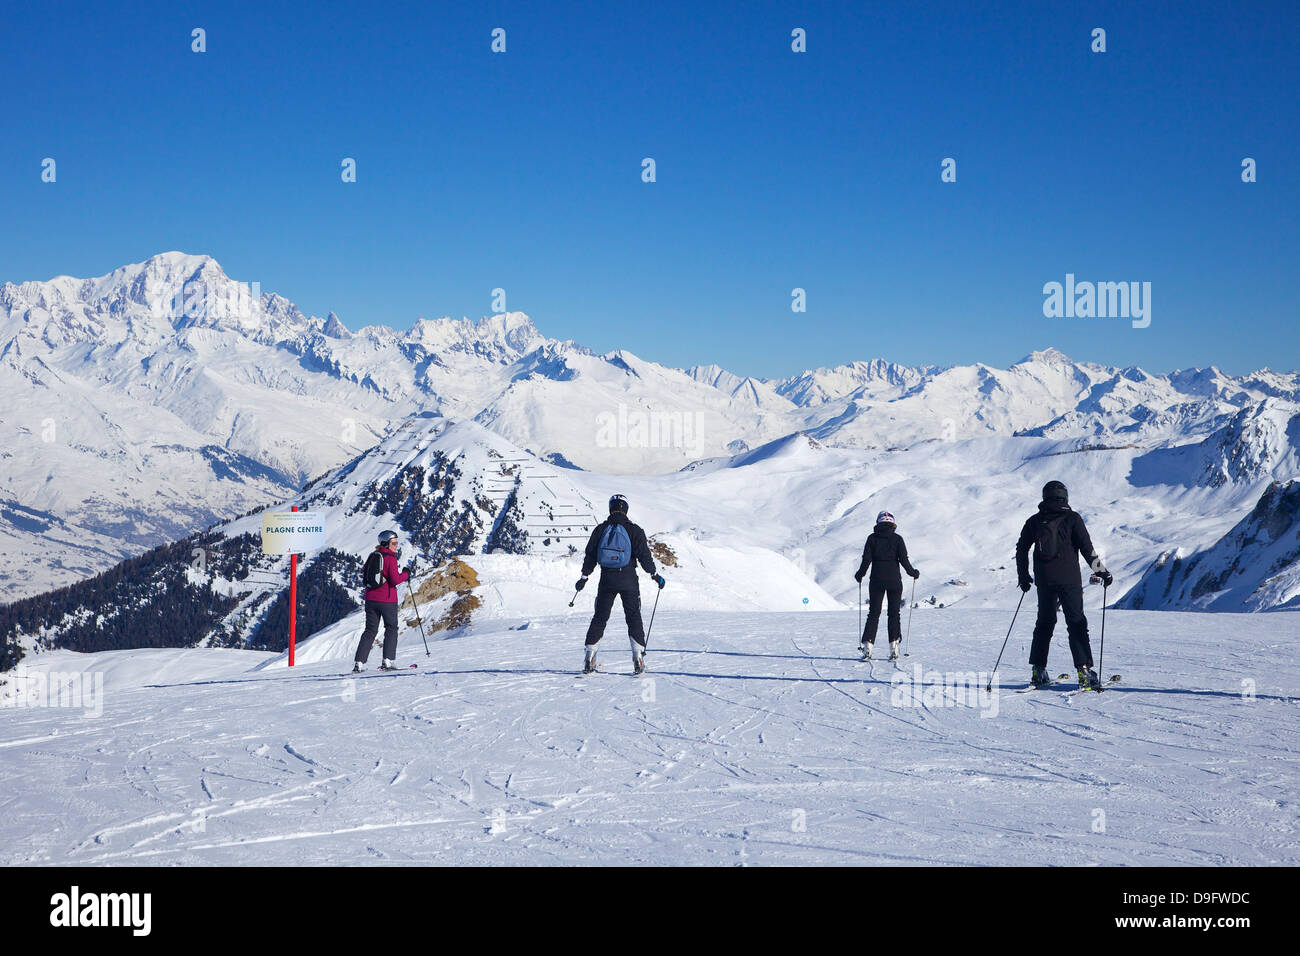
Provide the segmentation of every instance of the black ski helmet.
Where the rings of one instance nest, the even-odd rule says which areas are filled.
[[[1042,496],[1044,501],[1055,499],[1060,499],[1064,501],[1068,501],[1068,492],[1066,486],[1060,481],[1053,480],[1047,483],[1042,490]]]
[[[617,513],[627,514],[629,506],[626,497],[620,494],[613,494],[609,500],[608,506],[610,514]]]
[[[397,538],[398,534],[392,530],[385,530],[379,534],[378,539],[379,546],[386,546],[393,539]]]

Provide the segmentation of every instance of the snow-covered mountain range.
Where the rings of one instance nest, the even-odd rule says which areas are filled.
[[[360,562],[382,529],[397,528],[422,567],[407,596],[419,595],[423,617],[454,637],[483,625],[555,612],[579,572],[581,548],[615,490],[631,498],[633,519],[646,528],[670,588],[663,593],[672,608],[693,611],[830,610],[857,602],[852,574],[878,509],[892,510],[921,574],[917,595],[929,614],[960,606],[1008,608],[1016,603],[1013,545],[1043,483],[1064,476],[1118,585],[1111,595],[1090,587],[1088,606],[1132,592],[1126,604],[1143,609],[1207,607],[1207,593],[1217,610],[1267,610],[1300,604],[1299,533],[1294,487],[1271,483],[1261,449],[1225,440],[1242,432],[1236,419],[1183,455],[1193,464],[1156,482],[1147,473],[1164,450],[1037,437],[995,437],[918,444],[903,450],[839,448],[800,434],[663,475],[612,475],[555,467],[475,422],[418,416],[406,420],[378,445],[306,487],[291,503],[325,516],[326,546],[300,560],[299,630],[303,661],[342,659],[351,654],[360,629]],[[283,650],[287,634],[287,558],[261,554],[262,513],[286,509],[281,502],[123,562],[104,575],[0,608],[0,632],[17,636],[23,654],[59,648],[92,651],[143,646],[220,646]],[[1229,463],[1250,459],[1265,477],[1230,472]]]
[[[1002,535],[1022,518],[1039,476],[1062,477],[1077,490],[1076,500],[1120,536],[1131,585],[1163,552],[1208,550],[1254,509],[1272,482],[1300,477],[1300,374],[1265,371],[1232,377],[1212,367],[1162,375],[1071,360],[1053,349],[1034,353],[1012,366],[908,367],[873,359],[770,381],[740,376],[713,365],[675,370],[618,350],[604,355],[544,336],[523,314],[419,321],[405,333],[378,325],[351,332],[337,316],[309,317],[286,299],[230,279],[210,257],[166,253],[95,279],[60,278],[0,286],[0,457],[0,599],[11,600],[81,579],[204,526],[346,481],[339,467],[379,467],[406,429],[477,423],[478,457],[415,462],[425,475],[450,462],[471,478],[448,515],[469,536],[457,543],[441,530],[428,541],[429,555],[506,548],[496,512],[467,489],[486,482],[488,449],[550,479],[555,498],[593,518],[608,490],[640,487],[652,501],[676,495],[676,526],[722,537],[730,517],[755,547],[804,562],[813,581],[844,600],[841,550],[859,545],[872,507],[904,509],[961,582],[1009,556]],[[380,469],[365,481],[398,494],[409,478]],[[1276,607],[1293,599],[1288,584],[1243,607]],[[368,528],[340,539],[340,554],[370,534]],[[399,500],[387,510],[364,512],[403,518]],[[526,550],[536,550],[546,531],[536,527]],[[336,507],[361,507],[343,496]]]

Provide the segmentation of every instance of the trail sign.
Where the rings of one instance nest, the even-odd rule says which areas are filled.
[[[325,544],[325,515],[319,512],[299,511],[294,505],[291,513],[268,513],[263,516],[262,545],[263,552],[269,554],[290,554],[289,632],[288,637],[288,664],[291,668],[295,662],[297,586],[298,553],[322,549]]]
[[[322,512],[295,511],[288,513],[268,513],[263,515],[262,540],[262,551],[268,554],[293,554],[319,550],[325,546],[325,516]]]

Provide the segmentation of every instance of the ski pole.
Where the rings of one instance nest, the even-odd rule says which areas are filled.
[[[906,646],[907,638],[910,637],[910,627],[912,616],[912,611],[915,603],[914,599],[915,595],[916,578],[913,578],[913,584],[911,594],[911,598],[909,601],[909,610],[907,630],[904,639],[904,646]],[[903,656],[910,656],[910,653],[905,652]]]
[[[1104,657],[1105,614],[1106,610],[1108,585],[1103,584],[1103,600],[1101,630],[1098,666],[1099,680],[1105,680],[1099,676],[1104,673],[1103,665]],[[1102,688],[1098,687],[1099,692]]]
[[[407,578],[408,587],[408,592],[410,593],[413,609],[416,615],[426,650],[426,656],[430,656],[429,648],[427,642],[427,637],[425,634],[420,616],[418,611],[418,607],[409,577]]]
[[[1014,627],[1014,623],[1022,604],[1026,592],[1022,591],[1019,601],[1010,626],[994,667],[993,673],[996,673],[1006,646],[1009,640],[1010,635]],[[986,688],[987,691],[991,691],[992,687],[991,678]]]
[[[654,604],[652,608],[652,614],[649,625],[646,632],[646,638],[644,648],[648,651],[648,645],[649,637],[653,627],[653,623],[659,597],[659,592],[657,589]]]
[[[570,601],[568,605],[570,608],[574,607],[574,603],[579,592],[579,589],[575,589],[575,593],[573,597]]]
[[[857,609],[858,613],[858,629],[857,633],[859,644],[862,644],[862,632],[863,634],[861,617],[862,603],[862,592],[861,579],[858,582],[858,591],[859,593]]]

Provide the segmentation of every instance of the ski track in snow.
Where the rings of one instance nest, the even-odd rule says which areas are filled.
[[[580,677],[581,642],[571,620],[535,619],[525,634],[506,630],[434,644],[432,659],[407,640],[401,653],[422,665],[403,680],[352,680],[331,660],[286,671],[206,671],[202,649],[152,665],[151,651],[122,652],[138,662],[136,681],[111,670],[100,718],[61,708],[0,710],[1,862],[8,864],[672,864],[1299,864],[1297,812],[1300,617],[1284,613],[1244,616],[1117,612],[1108,615],[1107,670],[1125,677],[1101,695],[1015,694],[1027,671],[1028,627],[1016,632],[1003,660],[997,717],[927,697],[914,707],[896,704],[891,681],[913,669],[978,673],[992,665],[1005,615],[974,610],[928,615],[899,664],[858,662],[852,613],[690,614],[660,610],[644,677],[634,678],[616,614],[601,650],[601,673]],[[1060,638],[1048,667],[1067,671],[1068,652]],[[1255,700],[1241,696],[1245,679],[1257,681]]]

